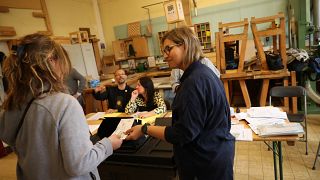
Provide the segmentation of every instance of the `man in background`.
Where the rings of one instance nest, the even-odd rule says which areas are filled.
[[[126,84],[127,80],[127,76],[125,70],[121,69],[117,69],[119,70],[116,70],[114,75],[115,81],[118,85],[114,87],[110,87],[106,88],[105,86],[99,86],[95,88],[93,95],[96,100],[108,100],[108,108],[107,113],[120,112],[124,112],[127,104],[130,100],[131,96],[131,94],[134,89],[129,86]]]

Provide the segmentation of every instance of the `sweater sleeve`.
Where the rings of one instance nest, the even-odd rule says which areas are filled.
[[[75,176],[82,175],[88,173],[98,166],[101,162],[113,153],[112,145],[108,138],[103,139],[94,145],[91,143],[90,138],[89,129],[82,109],[79,103],[75,102],[77,99],[71,99],[69,105],[61,115],[58,127],[59,134],[59,138],[63,160],[63,162],[66,172],[71,176]]]
[[[138,98],[134,101],[129,100],[131,101],[129,101],[125,108],[125,113],[132,113],[136,112],[137,108],[137,103],[136,102]]]
[[[84,89],[86,86],[86,80],[79,72],[75,70],[74,73],[74,78],[79,81],[79,84],[77,92],[82,93]]]

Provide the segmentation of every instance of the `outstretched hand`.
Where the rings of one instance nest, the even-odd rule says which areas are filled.
[[[120,137],[118,135],[114,134],[112,135],[107,138],[111,141],[112,145],[114,151],[115,150],[119,148],[120,148],[121,145],[123,141],[124,140],[120,139]]]
[[[140,137],[144,135],[141,131],[141,129],[142,125],[137,125],[133,127],[126,131],[125,134],[127,135],[126,140],[136,140]]]

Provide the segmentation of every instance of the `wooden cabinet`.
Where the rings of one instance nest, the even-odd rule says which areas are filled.
[[[205,22],[207,23],[203,23],[195,24],[194,26],[196,35],[197,35],[200,41],[202,48],[204,52],[212,52],[213,50],[213,48],[211,40],[211,35],[210,26],[209,22]]]
[[[148,41],[147,40],[145,37],[134,37],[136,38],[132,38],[132,41],[133,47],[135,51],[135,57],[148,57],[149,55]]]
[[[116,40],[118,41],[114,41],[112,42],[114,54],[115,56],[115,60],[118,61],[123,60],[127,58],[125,50],[125,44],[124,40]]]
[[[148,42],[146,38],[141,36],[136,36],[138,37],[133,37],[115,41],[112,42],[114,54],[115,54],[115,60],[118,61],[125,60],[129,58],[135,58],[148,57],[149,55],[149,53]],[[134,51],[133,55],[132,52],[128,52],[133,50],[131,49],[132,47]]]

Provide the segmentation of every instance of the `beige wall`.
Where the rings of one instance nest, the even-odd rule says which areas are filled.
[[[77,31],[79,27],[90,27],[92,34],[96,34],[97,30],[96,23],[95,19],[91,0],[46,0],[47,7],[54,36],[68,36],[69,32]],[[10,8],[10,13],[0,13],[0,26],[13,26],[17,32],[17,36],[9,38],[17,38],[34,32],[46,30],[45,24],[43,19],[39,18],[33,18],[32,14],[35,10],[20,9],[16,9]],[[6,37],[0,37],[0,39],[9,39]]]
[[[113,28],[115,26],[143,20],[147,20],[148,18],[147,10],[140,7],[161,2],[161,0],[98,0],[99,4],[102,24],[105,38],[107,46],[105,54],[112,54],[112,43],[115,39]],[[229,3],[238,0],[197,0],[198,2],[197,4],[198,8],[201,8],[209,6],[216,5],[224,3]],[[151,18],[162,17],[160,16],[165,16],[164,9],[162,4],[152,6],[148,7],[150,10],[150,14]],[[190,6],[193,8],[193,5]]]

